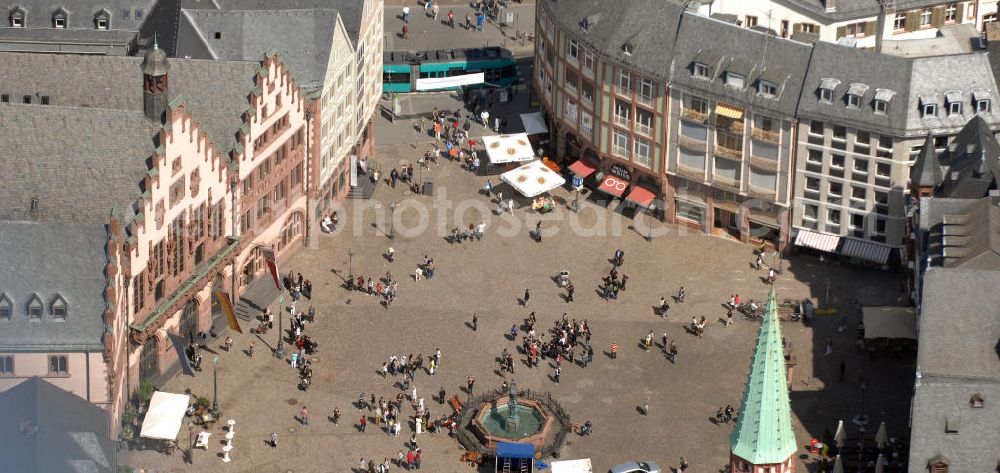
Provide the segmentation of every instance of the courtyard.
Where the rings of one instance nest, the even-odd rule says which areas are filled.
[[[629,460],[655,461],[664,467],[676,467],[682,455],[696,472],[717,472],[728,462],[730,424],[716,425],[712,420],[719,406],[739,406],[758,323],[738,318],[732,327],[722,325],[723,305],[734,292],[760,301],[768,295],[763,272],[752,269],[752,246],[652,221],[646,216],[625,217],[589,193],[576,214],[563,205],[541,217],[520,201],[513,213],[497,216],[489,211],[497,205],[479,191],[487,181],[445,160],[418,173],[434,178],[434,196],[412,195],[406,187],[379,184],[371,200],[349,200],[339,208],[340,226],[334,234],[317,234],[312,245],[278,268],[279,274],[300,273],[314,285],[312,299],[300,301],[299,310],[315,306],[317,317],[304,332],[319,344],[311,390],[300,391],[297,371],[268,352],[277,340],[276,329],[261,337],[249,333],[247,321],[229,353],[214,345],[207,348],[218,353],[218,396],[223,418],[237,421],[231,464],[221,463],[222,428],[218,425],[207,449],[194,451],[194,464],[187,464],[181,451],[168,456],[149,450],[128,452],[124,462],[147,471],[354,472],[360,460],[395,458],[412,434],[408,423],[399,437],[390,436],[370,423],[365,434],[353,426],[368,412],[353,405],[361,392],[394,399],[401,388],[381,376],[381,365],[392,355],[443,353],[441,365],[433,377],[422,372],[415,379],[418,396],[426,399],[432,420],[446,415],[452,408],[435,400],[439,388],[460,396],[468,376],[475,377],[477,390],[498,387],[502,381],[496,360],[504,348],[514,351],[516,344],[504,336],[533,311],[541,333],[562,317],[590,321],[595,361],[586,367],[564,365],[560,383],[553,382],[551,359],[529,370],[518,355],[514,379],[520,388],[551,393],[576,423],[594,422],[592,436],[568,435],[560,459],[592,458],[595,472]],[[837,309],[836,315],[818,315],[813,323],[782,322],[782,329],[796,363],[790,385],[794,424],[800,446],[863,410],[876,423],[887,420],[890,437],[904,436],[913,375],[913,358],[862,354],[854,346],[861,305],[899,305],[900,277],[896,274],[831,264],[812,256],[792,256],[780,263],[783,271],[774,285],[779,300],[809,298],[822,308]],[[424,470],[436,472],[471,471],[460,459],[464,449],[445,433],[419,435]],[[404,160],[413,163],[432,145],[422,137],[402,141],[378,146],[373,165],[385,175]],[[347,274],[377,279],[388,272],[399,282],[399,297],[387,310],[373,297],[344,289]],[[615,301],[604,301],[596,290],[617,248],[624,250],[628,287]],[[211,353],[206,353],[206,370],[193,377],[178,375],[159,389],[212,397]],[[674,365],[657,349],[645,351],[640,342],[648,331],[674,339],[680,353]],[[488,225],[483,240],[451,244],[450,229],[482,221]],[[575,301],[567,304],[552,277],[567,269],[576,287]],[[683,304],[672,303],[667,319],[655,315],[653,306],[663,297],[670,299],[684,285],[688,296]],[[425,254],[436,261],[433,279],[414,281],[413,272]],[[703,338],[684,331],[692,316],[708,318]],[[296,417],[304,404],[311,411],[311,425],[302,426]],[[537,243],[528,234],[541,219],[545,241]],[[189,445],[186,423],[177,439],[182,451]],[[573,199],[572,192],[558,188],[552,193],[563,202]],[[615,361],[605,355],[613,341],[622,347]],[[344,414],[338,426],[327,419],[338,406]],[[404,120],[384,129],[412,133]],[[256,339],[257,355],[252,359],[242,352]],[[281,438],[277,449],[265,443],[273,431]],[[384,255],[390,245],[396,252],[391,264]],[[801,457],[799,470],[810,471],[806,457]],[[530,287],[528,308],[519,300]],[[769,252],[766,263],[778,266],[776,256]],[[414,414],[405,401],[401,416]],[[470,328],[473,315],[478,317],[478,331]],[[863,401],[859,382],[868,384]],[[648,398],[649,413],[640,413]]]

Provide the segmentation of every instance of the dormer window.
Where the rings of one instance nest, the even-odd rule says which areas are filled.
[[[63,29],[67,27],[68,21],[68,16],[67,11],[61,8],[57,10],[53,16],[53,28]]]
[[[970,399],[970,406],[974,408],[984,408],[984,399],[980,393],[974,393]]]
[[[600,21],[602,16],[601,12],[586,16],[581,22],[580,25],[581,29],[585,32],[589,32],[589,29]]]
[[[923,116],[927,117],[932,116],[937,116],[937,105],[932,103],[922,104],[922,112]]]
[[[695,63],[693,67],[693,75],[698,78],[709,79],[711,74],[709,66],[705,64],[699,63]]]
[[[624,43],[622,46],[622,50],[624,54],[629,55],[633,53],[634,48],[632,44],[628,43]]]
[[[67,304],[65,300],[61,295],[57,295],[53,301],[50,307],[51,314],[54,318],[59,319],[65,319],[67,312]]]
[[[963,109],[963,105],[962,94],[960,91],[948,91],[945,95],[945,100],[947,104],[948,108],[948,115],[958,115],[962,114]]]
[[[990,111],[990,103],[989,99],[976,100],[976,113],[986,113]]]
[[[877,88],[875,92],[873,103],[874,111],[877,114],[883,115],[887,113],[888,104],[896,93],[894,90]]]
[[[101,30],[108,30],[110,25],[110,14],[107,10],[102,10],[95,15],[95,28]]]
[[[739,89],[743,89],[745,82],[745,77],[741,74],[736,73],[732,72],[726,72],[726,85],[735,88]]]
[[[43,312],[43,303],[37,294],[32,296],[28,303],[27,310],[29,318],[34,319],[41,319]]]
[[[759,94],[769,97],[775,97],[777,94],[777,84],[769,81],[764,80],[760,80],[758,83],[758,89]]]
[[[975,107],[976,113],[986,113],[990,112],[990,91],[983,89],[974,89],[972,92],[972,97]]]
[[[847,107],[852,108],[860,108],[862,100],[868,89],[867,85],[859,83],[851,83],[848,88],[846,95]]]
[[[23,28],[25,25],[25,12],[22,8],[18,7],[11,11],[9,19],[11,27],[19,28]]]
[[[11,318],[13,310],[13,305],[11,300],[5,293],[0,296],[0,320],[8,320]]]
[[[827,103],[832,103],[833,101],[834,92],[841,82],[837,79],[833,78],[823,78],[818,89],[820,101]]]

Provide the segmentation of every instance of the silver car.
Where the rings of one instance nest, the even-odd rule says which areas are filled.
[[[609,473],[663,473],[659,466],[659,465],[653,462],[634,461],[615,466],[609,470]]]

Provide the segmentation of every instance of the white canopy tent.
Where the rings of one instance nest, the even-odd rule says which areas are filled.
[[[533,112],[529,113],[524,113],[519,115],[525,130],[525,133],[529,135],[540,134],[547,134],[549,131],[545,123],[544,118],[541,112]]]
[[[535,154],[529,141],[527,134],[523,133],[518,134],[487,136],[481,138],[486,150],[491,163],[496,164],[502,164],[514,162],[523,162],[535,159]]]
[[[190,398],[188,394],[178,394],[156,391],[153,395],[141,429],[140,436],[146,438],[170,440],[175,440],[180,429]]]
[[[526,197],[531,198],[556,188],[564,184],[566,179],[546,166],[542,161],[537,160],[502,174],[501,179],[520,193]]]
[[[583,459],[560,461],[553,461],[551,464],[552,473],[593,473],[591,459],[587,458]]]

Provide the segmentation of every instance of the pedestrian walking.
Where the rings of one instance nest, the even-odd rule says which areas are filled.
[[[447,17],[450,26],[453,30],[455,28],[454,19],[454,14],[453,10],[449,10]]]
[[[465,18],[465,28],[468,32],[468,30],[472,30],[472,18],[470,13],[467,13]]]
[[[270,438],[270,444],[272,448],[276,448],[278,444],[278,436],[276,432],[272,432]]]
[[[404,23],[402,26],[402,38],[404,39],[408,39],[409,32],[409,28],[408,23]]]
[[[561,368],[560,366],[556,366],[554,373],[554,382],[558,384],[559,383],[560,383],[561,372]]]
[[[409,23],[410,17],[410,9],[408,6],[404,6],[402,10],[402,18],[405,23]]]
[[[362,416],[359,422],[359,426],[361,433],[365,433],[366,429],[367,422],[367,418],[366,416]]]
[[[536,223],[535,232],[536,241],[540,243],[542,242],[542,234],[541,221],[540,221]]]
[[[342,413],[339,407],[335,407],[334,411],[333,412],[333,422],[335,425],[339,423],[339,420],[342,415]]]
[[[254,340],[250,340],[249,345],[247,352],[248,356],[252,358],[254,357],[255,351],[255,344]]]
[[[480,117],[482,122],[485,129],[489,129],[489,119],[490,115],[488,111],[484,109],[480,114]]]
[[[473,390],[475,381],[473,377],[469,376],[467,379],[467,391],[470,398],[473,394]]]
[[[475,313],[472,318],[472,323],[471,321],[472,329],[473,331],[477,331],[478,321],[477,315]]]
[[[523,300],[523,306],[527,307],[529,302],[530,296],[530,294],[529,289],[526,289],[524,293]]]
[[[659,315],[662,317],[666,317],[669,306],[665,298],[666,297],[661,297],[660,301],[659,302]]]
[[[684,286],[681,286],[678,292],[677,299],[678,303],[683,303],[686,295],[686,292]]]
[[[300,410],[300,421],[304,426],[308,426],[309,424],[309,414],[306,406],[304,405],[303,405]]]
[[[618,344],[614,341],[612,341],[610,345],[610,354],[612,359],[616,359],[617,357],[617,353],[619,348]]]
[[[642,411],[643,415],[648,415],[649,411],[649,397],[647,396],[642,407]]]
[[[569,283],[566,288],[567,290],[566,303],[572,302],[574,300],[573,295],[575,290],[575,286],[571,283]]]
[[[225,350],[230,353],[233,344],[233,340],[231,336],[227,336],[227,337],[225,341]]]

